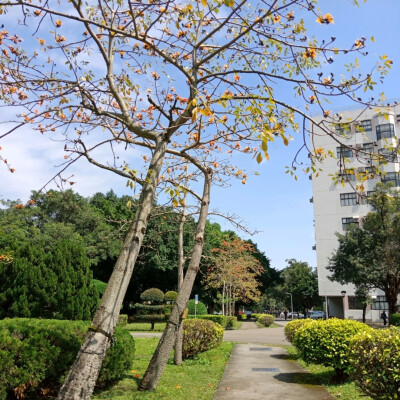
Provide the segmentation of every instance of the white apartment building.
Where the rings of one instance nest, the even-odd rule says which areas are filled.
[[[395,143],[396,137],[400,137],[400,106],[383,109],[373,109],[362,112],[358,110],[350,110],[340,112],[342,124],[331,125],[330,129],[341,142],[350,148],[343,147],[331,137],[314,127],[314,134],[311,138],[313,149],[323,148],[325,152],[331,150],[337,158],[328,157],[321,163],[314,166],[323,170],[312,176],[313,198],[314,215],[318,278],[319,294],[324,297],[329,317],[335,317],[362,320],[362,308],[354,294],[354,286],[333,282],[328,278],[330,274],[326,267],[332,254],[336,250],[338,243],[335,232],[344,233],[347,224],[360,223],[362,219],[371,209],[365,198],[357,194],[351,184],[356,185],[355,174],[362,173],[368,174],[369,179],[364,182],[364,193],[368,194],[373,191],[377,181],[391,181],[400,188],[399,166],[396,155],[393,161],[382,167],[387,175],[374,174],[373,166],[375,162],[367,157],[357,157],[354,150],[359,149],[378,151],[384,153],[388,153],[388,144]],[[377,290],[373,295],[375,302],[367,311],[366,318],[373,321],[380,321],[381,310],[389,310],[383,293]],[[342,185],[333,181],[331,177],[340,171],[347,182]],[[343,171],[343,157],[347,159]],[[314,118],[320,121],[326,118],[321,117]]]

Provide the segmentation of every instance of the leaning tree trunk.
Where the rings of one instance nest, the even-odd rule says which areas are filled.
[[[162,335],[159,343],[155,351],[148,367],[145,373],[141,384],[139,390],[154,390],[157,386],[166,365],[173,346],[176,332],[182,319],[182,314],[186,308],[199,267],[204,243],[204,234],[208,212],[210,193],[211,178],[208,172],[203,171],[205,178],[201,207],[195,235],[195,242],[189,266],[184,278],[183,284],[179,292],[177,300],[172,310],[170,318]]]
[[[183,240],[183,234],[184,226],[186,219],[186,207],[185,205],[181,217],[178,232],[178,293],[180,293],[182,287],[183,281],[183,275],[185,259],[184,257]],[[182,364],[182,357],[183,335],[183,322],[181,318],[178,325],[176,332],[175,342],[174,347],[175,347],[174,356],[174,362],[177,366]],[[184,198],[186,201],[186,194]]]
[[[85,400],[90,398],[95,386],[106,352],[109,347],[123,301],[145,233],[150,212],[153,204],[155,191],[165,155],[167,143],[166,139],[160,139],[157,143],[149,167],[146,179],[142,189],[137,210],[132,223],[125,238],[123,247],[117,261],[98,309],[83,343],[64,383],[60,390],[58,400]]]

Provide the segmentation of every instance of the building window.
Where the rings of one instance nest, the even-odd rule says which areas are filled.
[[[397,161],[397,154],[395,150],[391,150],[387,148],[381,148],[383,149],[379,149],[379,153],[386,161],[395,162]]]
[[[399,173],[395,172],[387,172],[381,179],[383,183],[392,182],[396,186],[400,186],[400,178]]]
[[[354,309],[352,310],[359,309],[363,309],[363,305],[360,298],[355,296],[348,296],[348,299],[349,309]]]
[[[349,137],[351,133],[351,125],[348,123],[342,123],[340,124],[336,124],[335,127],[335,133],[340,136]]]
[[[365,193],[361,196],[361,204],[364,205],[369,204],[369,201],[368,200],[370,196],[375,192],[373,191],[369,191]]]
[[[343,147],[337,147],[337,158],[341,159],[342,158],[349,158],[353,157],[353,152],[351,148]]]
[[[342,181],[347,181],[345,182],[351,181],[355,181],[355,169],[353,168],[349,169],[347,169],[344,171],[345,172],[339,173],[339,177],[340,177]]]
[[[394,125],[390,123],[386,123],[388,124],[383,124],[379,125],[376,127],[377,139],[379,140],[385,138],[391,138],[395,136],[394,131]]]
[[[361,121],[357,121],[355,125],[355,128],[357,132],[359,132],[372,131],[372,127],[371,120],[363,120]]]
[[[374,143],[364,143],[363,146],[363,150],[367,152],[372,153],[374,152]]]
[[[354,193],[344,193],[340,194],[340,200],[341,206],[349,206],[356,205],[358,204],[357,199],[357,193],[353,192]]]
[[[342,227],[343,231],[347,230],[347,229],[350,225],[355,224],[358,226],[359,222],[358,218],[350,217],[346,217],[348,218],[342,218]]]
[[[372,304],[371,308],[373,309],[371,310],[388,310],[388,304],[385,296],[377,296],[377,297]]]
[[[397,124],[400,125],[400,114],[396,116],[397,120]]]

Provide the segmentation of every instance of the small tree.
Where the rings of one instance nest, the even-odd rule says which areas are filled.
[[[245,303],[251,300],[257,301],[261,294],[258,289],[259,285],[257,277],[261,275],[264,270],[260,263],[253,255],[254,250],[251,244],[243,241],[237,237],[230,241],[223,241],[220,248],[214,249],[213,265],[208,272],[205,278],[206,286],[210,288],[216,288],[221,290],[222,306],[222,311],[224,315],[233,315],[235,310],[235,302],[239,300]]]
[[[151,330],[154,330],[155,323],[165,321],[165,305],[161,303],[163,303],[164,299],[164,295],[162,291],[156,288],[151,288],[142,293],[141,298],[144,304],[135,304],[135,307],[138,313],[136,317],[137,321],[149,322],[151,325]]]
[[[305,262],[301,262],[294,259],[285,260],[289,265],[282,271],[281,275],[283,279],[283,284],[281,288],[281,296],[286,300],[287,305],[291,304],[287,302],[288,297],[286,293],[291,293],[293,297],[293,302],[294,310],[307,310],[321,303],[321,299],[318,293],[318,281],[316,272]]]

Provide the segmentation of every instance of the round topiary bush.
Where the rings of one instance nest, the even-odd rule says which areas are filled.
[[[146,290],[142,293],[140,297],[143,302],[147,302],[157,304],[163,303],[164,299],[164,293],[159,289],[155,288],[151,288]]]
[[[356,335],[351,339],[349,346],[349,374],[356,385],[367,395],[374,399],[385,400],[400,398],[400,330],[396,327],[386,330],[372,330],[368,332],[363,332]]]
[[[165,294],[165,301],[169,303],[175,302],[178,296],[178,293],[175,291],[167,291]]]
[[[273,322],[274,324],[275,319],[273,315],[265,314],[260,314],[257,320],[260,324],[266,327],[269,327]]]
[[[394,327],[386,330],[373,330],[370,332],[365,332],[355,335],[350,342],[349,347],[349,371],[351,378],[358,387],[367,395],[374,399],[388,400],[400,398],[400,330]]]
[[[219,346],[223,339],[224,331],[222,327],[218,324],[209,320],[201,319],[189,319],[183,321],[183,346],[182,355],[184,359],[191,358],[197,354]]]
[[[301,356],[306,363],[315,363],[333,367],[338,376],[343,376],[349,366],[348,351],[349,344],[353,336],[358,333],[365,332],[371,332],[372,328],[368,327],[367,325],[357,321],[334,319],[326,320],[319,320],[304,324],[297,332],[294,337],[293,344],[299,351]]]
[[[284,329],[284,332],[287,340],[291,343],[293,343],[294,338],[297,332],[304,324],[312,322],[314,320],[308,319],[296,319],[298,320],[294,320],[287,323]]]
[[[207,313],[207,309],[205,305],[205,304],[200,301],[198,301],[196,312],[196,315],[206,315]],[[194,315],[195,313],[195,300],[191,299],[193,300],[189,300],[187,307],[189,311],[189,315]]]

